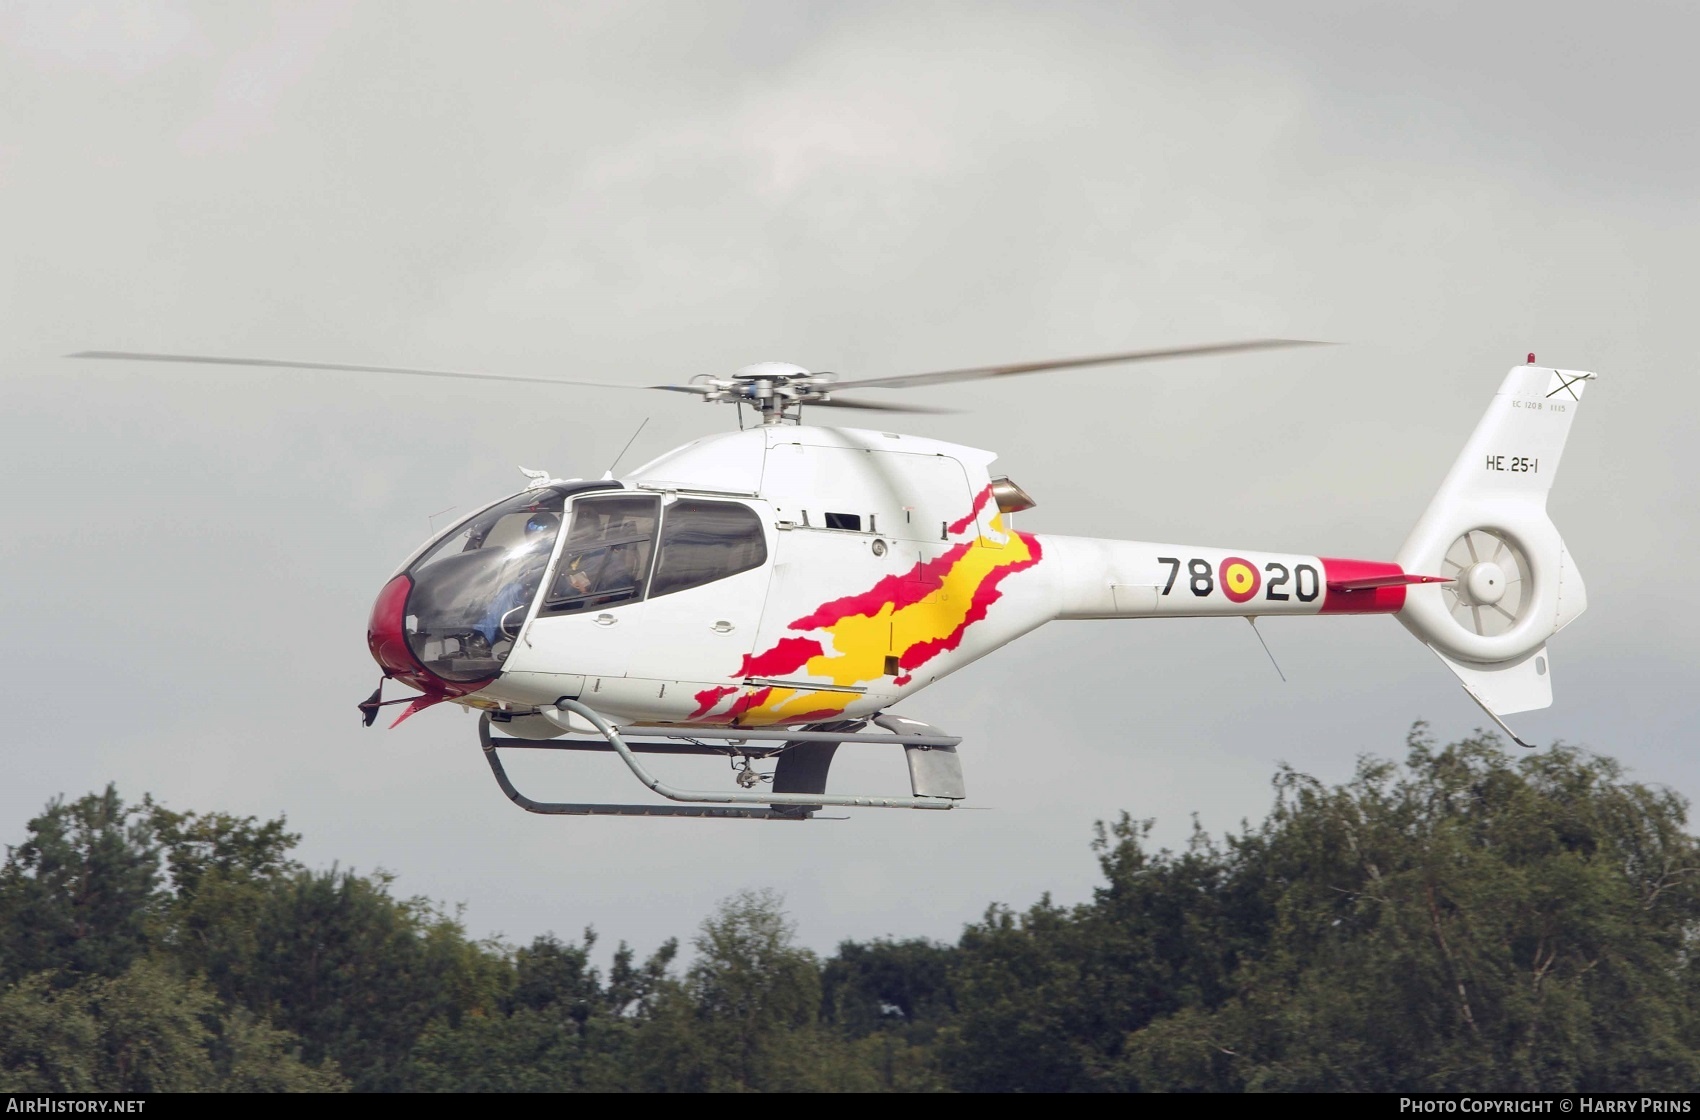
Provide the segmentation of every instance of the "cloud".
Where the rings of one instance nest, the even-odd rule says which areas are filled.
[[[211,93],[211,104],[204,113],[185,128],[178,142],[185,151],[196,152],[227,149],[275,127],[277,113],[284,98],[306,80],[334,37],[351,20],[348,0],[315,0],[276,7],[271,25],[259,40],[234,51],[226,51]]]
[[[126,81],[146,75],[177,59],[202,54],[210,47],[188,4],[171,0],[14,0],[0,8],[0,45],[28,64],[44,71],[86,73]]]

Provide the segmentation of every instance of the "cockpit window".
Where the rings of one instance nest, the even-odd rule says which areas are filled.
[[[429,549],[407,570],[413,584],[406,606],[406,631],[410,649],[428,671],[447,681],[473,681],[498,673],[538,590],[561,528],[564,495],[552,489],[541,489],[510,497],[466,521]]]
[[[551,613],[563,613],[642,599],[648,580],[660,500],[656,496],[623,496],[580,499],[574,506],[572,522],[544,608]]]
[[[759,517],[748,507],[737,503],[681,499],[668,507],[664,517],[658,562],[650,591],[651,598],[700,586],[764,564],[767,553],[764,531]]]

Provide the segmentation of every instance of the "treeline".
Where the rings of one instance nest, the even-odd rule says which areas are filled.
[[[1700,846],[1686,830],[1686,802],[1671,792],[1628,781],[1611,760],[1566,747],[1509,758],[1491,739],[1436,746],[1417,729],[1403,765],[1369,758],[1339,787],[1282,768],[1268,819],[1218,840],[1196,830],[1184,851],[1152,850],[1148,823],[1124,817],[1096,831],[1104,882],[1083,905],[993,906],[952,945],[919,940],[847,941],[825,960],[798,945],[776,897],[759,891],[728,899],[695,933],[687,966],[671,941],[643,961],[622,943],[606,970],[593,965],[594,933],[515,946],[470,939],[454,916],[424,899],[396,897],[389,876],[300,866],[286,823],[125,803],[114,790],[48,806],[0,867],[0,1091],[337,1090],[1690,1090],[1700,1079]]]

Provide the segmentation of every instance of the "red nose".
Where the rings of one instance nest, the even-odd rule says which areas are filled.
[[[395,577],[381,590],[374,604],[368,627],[368,647],[374,659],[387,675],[438,699],[454,698],[474,691],[488,683],[488,679],[470,682],[458,682],[445,680],[423,667],[408,642],[405,623],[406,604],[413,587],[411,578],[403,573]]]
[[[410,577],[403,574],[395,577],[384,586],[374,604],[368,626],[368,646],[373,657],[387,675],[406,681],[428,691],[435,691],[424,682],[429,680],[439,685],[418,663],[408,645],[404,629],[405,604],[413,585]]]

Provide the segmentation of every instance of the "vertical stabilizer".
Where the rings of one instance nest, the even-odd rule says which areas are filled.
[[[1494,716],[1549,706],[1552,698],[1547,640],[1586,608],[1584,583],[1545,507],[1585,387],[1596,375],[1529,364],[1511,369],[1443,483],[1397,556],[1403,570],[1448,576],[1452,582],[1412,589],[1398,619],[1447,663],[1473,697]]]

